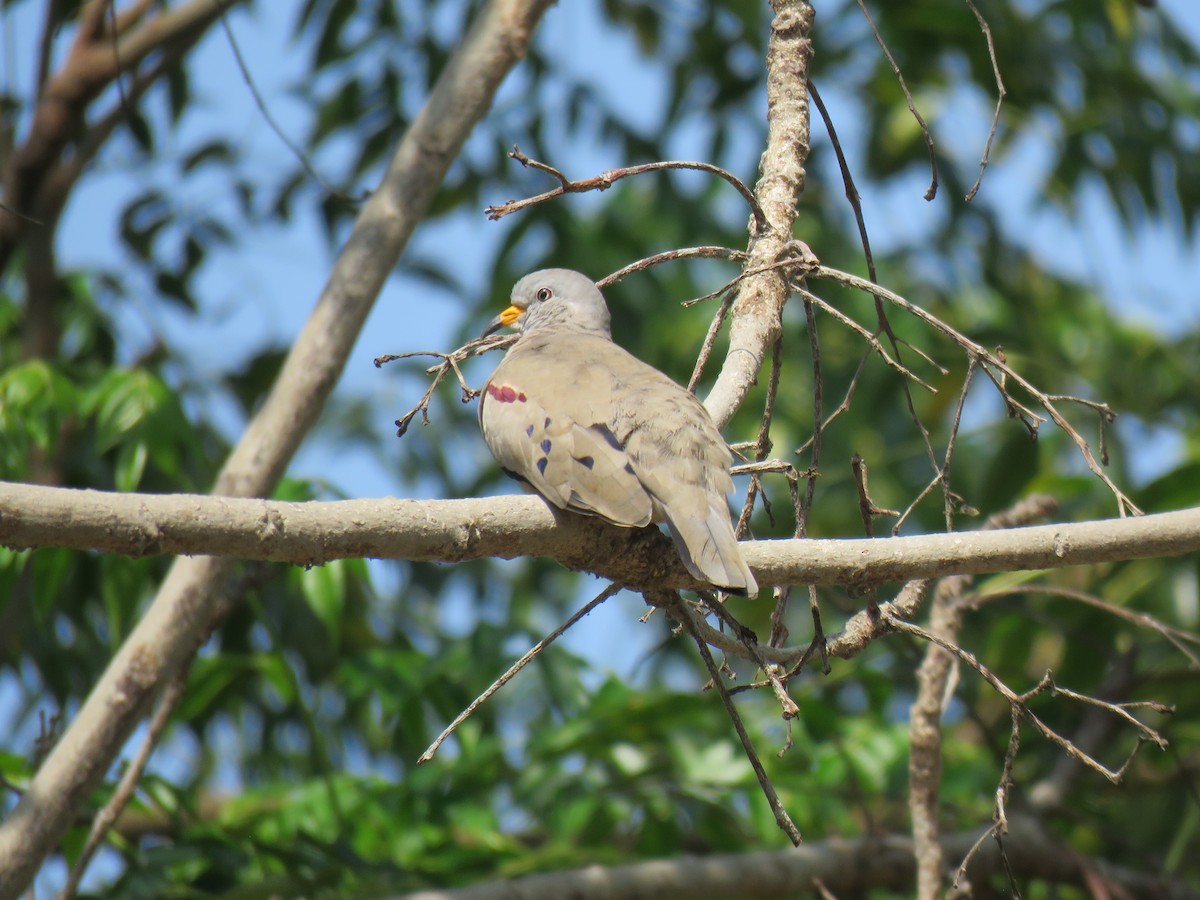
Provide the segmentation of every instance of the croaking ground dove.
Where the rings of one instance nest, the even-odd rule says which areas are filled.
[[[600,291],[588,277],[569,269],[548,269],[525,276],[513,288],[510,305],[485,330],[484,335],[514,324],[521,334],[485,386],[478,412],[484,440],[504,470],[561,509],[597,516],[622,527],[639,527],[665,521],[687,569],[693,576],[727,592],[756,595],[758,586],[743,558],[731,524],[726,496],[734,487],[729,472],[732,455],[706,409],[695,396],[612,341],[608,308]]]

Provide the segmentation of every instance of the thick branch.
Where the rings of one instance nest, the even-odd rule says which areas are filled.
[[[151,554],[208,555],[309,565],[340,558],[367,557],[446,562],[487,557],[549,556],[572,568],[588,570],[631,587],[693,587],[668,539],[655,529],[625,529],[553,509],[537,496],[521,495],[463,500],[380,499],[300,503],[194,495],[117,494],[0,482],[0,543],[12,547],[70,547],[136,556]],[[1141,517],[985,531],[854,540],[774,540],[743,543],[746,559],[760,581],[767,584],[875,584],[949,575],[1044,569],[1121,560],[1170,556],[1200,551],[1200,507]]]
[[[451,890],[429,890],[406,895],[400,900],[530,900],[547,897],[571,897],[577,900],[675,900],[723,900],[728,897],[773,898],[784,896],[859,896],[870,890],[911,891],[914,872],[911,841],[900,837],[869,837],[851,841],[839,839],[809,843],[785,850],[656,860],[615,867],[593,866],[578,870],[543,874]],[[1057,884],[1075,885],[1099,895],[1099,888],[1107,888],[1107,895],[1153,900],[1168,898],[1200,899],[1200,892],[1180,882],[1154,875],[1115,867],[1070,850],[1041,829],[1033,819],[1013,818],[1005,846],[1011,871],[1019,877]],[[995,843],[990,841],[973,858],[967,874],[977,886],[1004,871],[1005,864]],[[942,842],[946,857],[961,860],[978,838],[978,832],[953,835]],[[826,890],[819,894],[817,884]]]
[[[766,219],[766,227],[753,226],[745,270],[757,270],[778,260],[787,251],[805,178],[804,165],[809,153],[809,112],[806,85],[812,46],[810,38],[814,15],[812,7],[803,0],[772,0],[776,14],[772,22],[767,54],[767,145],[760,162],[761,175],[754,193]],[[744,279],[733,306],[729,348],[722,369],[705,403],[715,422],[724,428],[756,380],[768,348],[773,346],[780,335],[782,310],[790,294],[785,269],[761,271]]]
[[[550,0],[494,0],[483,7],[463,42],[444,68],[426,104],[405,135],[381,183],[363,209],[313,313],[289,355],[274,388],[222,470],[213,493],[246,496],[269,493],[329,396],[374,300],[473,127],[486,114],[499,83],[526,50],[532,31]],[[161,685],[166,683],[232,601],[220,588],[227,567],[208,557],[177,560],[145,617],[138,623],[8,819],[0,827],[0,900],[16,897],[28,884],[41,860],[56,846],[90,791],[97,785]]]

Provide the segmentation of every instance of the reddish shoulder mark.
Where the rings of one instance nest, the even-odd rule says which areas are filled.
[[[501,403],[526,402],[527,398],[524,392],[519,392],[511,386],[505,385],[488,384],[487,391],[489,396]]]

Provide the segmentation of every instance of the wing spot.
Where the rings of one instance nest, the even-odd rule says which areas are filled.
[[[526,428],[526,432],[527,436],[532,437],[533,433],[535,429],[535,426],[531,424]]]
[[[592,456],[576,457],[575,461],[587,469],[592,471],[594,464],[594,459]]]
[[[551,440],[548,438],[542,440],[540,447],[544,453],[549,454],[551,450],[552,444]]]
[[[541,457],[537,462],[537,467],[540,474],[544,475],[548,463],[548,459],[545,457]]]
[[[602,436],[607,443],[614,449],[620,451],[625,450],[617,436],[605,425],[601,424],[593,424],[591,428]]]

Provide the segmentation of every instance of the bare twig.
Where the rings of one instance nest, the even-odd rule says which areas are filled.
[[[619,180],[648,172],[667,170],[695,170],[715,175],[733,186],[746,201],[760,226],[765,223],[764,213],[753,193],[743,182],[731,173],[713,164],[693,161],[663,161],[630,166],[606,171],[592,178],[574,181],[569,179],[560,171],[544,163],[530,159],[515,144],[508,156],[525,166],[537,169],[551,175],[559,181],[559,186],[536,196],[487,207],[484,212],[490,220],[497,220],[512,213],[566,194],[606,190]]]
[[[479,390],[471,388],[467,383],[459,367],[460,362],[489,351],[509,347],[518,340],[518,335],[499,335],[473,339],[450,353],[435,351],[417,351],[399,354],[384,354],[374,359],[375,366],[380,367],[389,362],[402,359],[429,356],[441,359],[441,363],[426,370],[434,378],[417,404],[395,421],[398,436],[403,436],[407,431],[413,418],[420,413],[425,424],[429,423],[428,407],[438,386],[448,373],[454,372],[459,382],[464,403],[479,394]]]
[[[868,275],[871,281],[877,281],[877,275],[859,193],[856,187],[850,167],[843,150],[835,126],[815,84],[810,79],[807,83],[808,90],[814,104],[817,108],[829,137],[837,159],[846,197],[854,214]]]
[[[80,882],[90,863],[112,826],[121,815],[136,791],[139,781],[159,738],[186,689],[187,671],[180,671],[171,680],[160,699],[137,751],[126,767],[112,796],[94,818],[85,843],[69,872],[66,883],[58,895],[59,900],[69,900],[77,893]]]
[[[998,63],[993,35],[989,24],[972,0],[964,1],[976,18],[985,37],[997,90],[997,101],[980,163],[979,172],[974,183],[966,195],[965,200],[969,202],[976,196],[989,161],[991,151],[998,129],[998,124],[1003,103],[1006,97],[1006,91]]]
[[[904,96],[909,110],[918,123],[926,143],[931,171],[931,182],[924,196],[927,201],[931,201],[935,198],[938,187],[938,173],[935,148],[931,132],[927,124],[916,107],[911,93],[899,67],[870,14],[864,0],[857,0],[858,5],[895,76]]]
[[[513,664],[482,693],[457,715],[453,721],[445,728],[416,761],[419,766],[431,761],[442,744],[459,726],[492,696],[511,680],[522,669],[563,634],[602,603],[620,591],[621,585],[612,583],[536,644]]]
[[[660,252],[632,263],[596,281],[597,288],[603,289],[620,281],[632,273],[646,270],[666,262],[688,259],[707,258],[725,259],[736,262],[742,262],[745,258],[744,251],[718,246],[700,246]]]
[[[706,641],[696,629],[694,619],[684,607],[682,601],[675,593],[673,603],[668,596],[646,597],[656,605],[667,606],[674,610],[682,626],[694,640],[730,719],[741,742],[745,753],[758,779],[760,787],[772,810],[778,825],[796,847],[803,841],[800,832],[783,806],[765,770],[748,734]]]
[[[974,655],[955,644],[906,621],[893,618],[886,624],[894,630],[910,634],[935,644],[952,654],[975,670],[990,686],[1013,706],[1018,708],[1022,718],[1030,723],[1043,737],[1115,784],[1120,782],[1124,773],[1144,741],[1148,740],[1163,748],[1167,744],[1156,731],[1138,722],[1139,738],[1137,744],[1119,768],[1111,769],[1080,749],[1072,742],[1052,729],[1029,709],[1027,701],[1045,692],[1058,692],[1077,700],[1082,696],[1057,688],[1049,671],[1038,684],[1028,692],[1018,695],[977,659]],[[1125,710],[1123,705],[1112,704],[1089,697],[1088,703],[1103,706],[1114,714],[1136,722]],[[1157,712],[1170,712],[1169,708],[1156,704],[1150,704]]]
[[[800,295],[807,301],[818,307],[841,323],[857,333],[887,365],[905,378],[918,384],[930,393],[937,393],[936,389],[888,354],[876,336],[854,320],[815,294],[807,290],[800,290]]]
[[[889,290],[859,277],[820,265],[816,270],[811,272],[812,277],[827,279],[869,293],[910,313],[953,340],[969,355],[978,358],[983,370],[994,383],[1011,410],[1021,415],[1029,428],[1034,433],[1038,417],[1013,398],[1007,387],[1007,381],[1011,380],[1036,399],[1054,423],[1070,437],[1080,452],[1089,468],[1109,489],[1117,500],[1119,514],[1123,517],[1129,514],[1141,515],[1141,510],[1117,486],[1103,470],[1093,454],[1088,443],[1059,411],[1051,397],[1038,389],[1012,368],[1002,359],[968,338],[940,319]],[[1006,381],[1002,382],[996,373],[1002,373]],[[1032,421],[1025,420],[1026,415],[1032,417]]]
[[[327,194],[356,204],[364,200],[366,195],[353,196],[336,187],[317,171],[303,149],[290,138],[271,113],[255,82],[239,46],[227,16],[227,0],[213,0],[220,10],[220,23],[242,78],[264,120],[279,139],[283,143],[313,180],[317,182]]]

